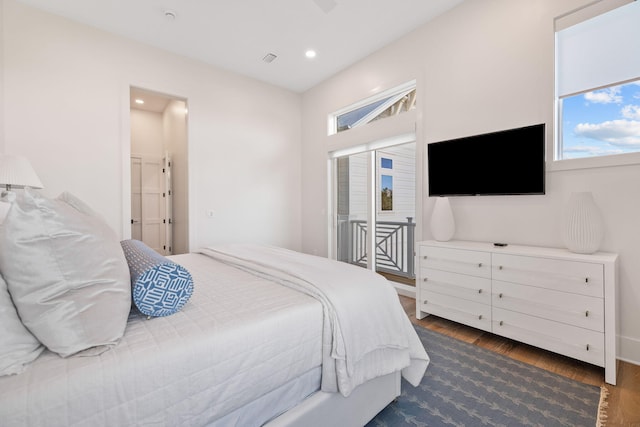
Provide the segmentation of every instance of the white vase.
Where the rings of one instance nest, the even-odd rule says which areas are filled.
[[[449,200],[447,197],[437,197],[432,214],[430,224],[432,234],[435,240],[440,241],[448,241],[453,237],[455,230],[455,223]]]
[[[563,236],[564,242],[567,248],[572,252],[584,254],[590,254],[595,252],[599,249],[603,236],[603,221],[599,210],[594,200],[591,192],[576,192],[571,194],[567,207],[564,219]]]

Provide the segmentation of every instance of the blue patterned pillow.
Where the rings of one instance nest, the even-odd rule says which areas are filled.
[[[126,240],[121,243],[130,271],[133,302],[140,312],[148,316],[158,317],[171,315],[180,310],[193,294],[193,281],[189,272],[183,267],[162,256],[138,240]]]

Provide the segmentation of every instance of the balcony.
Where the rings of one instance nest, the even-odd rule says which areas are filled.
[[[376,271],[386,275],[397,276],[414,281],[415,277],[414,265],[415,225],[412,217],[407,217],[407,222],[381,221],[376,221]],[[346,217],[338,218],[338,260],[365,267],[367,266],[367,222],[363,220],[350,220]]]

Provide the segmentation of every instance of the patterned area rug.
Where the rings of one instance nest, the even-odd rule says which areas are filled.
[[[401,396],[376,416],[366,427],[443,426],[595,426],[599,423],[598,417],[601,394],[600,387],[583,384],[475,346],[420,327],[415,327],[431,359],[431,363],[419,387],[413,387],[403,380]]]

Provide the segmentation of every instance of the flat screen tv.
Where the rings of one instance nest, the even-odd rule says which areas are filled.
[[[433,143],[428,144],[428,186],[429,196],[527,195],[536,195],[545,194],[545,124],[539,124],[530,126]]]

